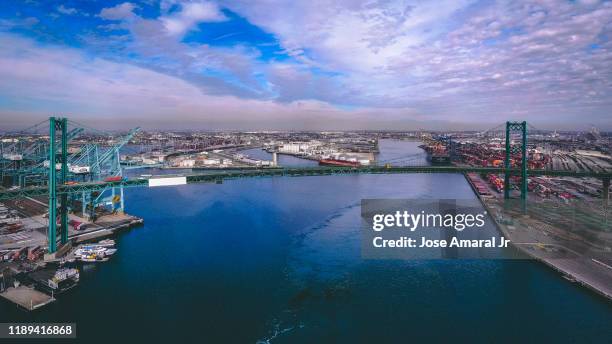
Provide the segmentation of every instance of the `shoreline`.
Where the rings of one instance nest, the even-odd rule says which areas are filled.
[[[96,242],[104,238],[114,237],[120,233],[143,225],[144,219],[133,215],[123,214],[127,219],[119,221],[109,221],[99,224],[101,228],[83,233],[69,235],[67,244],[59,248],[57,252],[62,252],[62,257],[56,257],[55,254],[46,256],[42,261],[36,262],[36,267],[31,270],[22,270],[17,266],[11,264],[6,266],[7,269],[12,269],[17,274],[28,274],[46,268],[48,264],[64,264],[73,251],[73,247],[78,245],[92,242]],[[29,284],[16,287],[8,287],[0,293],[0,297],[8,302],[13,304],[28,312],[35,311],[55,301],[53,294],[50,295],[46,292],[38,290],[34,284],[30,285]]]
[[[515,244],[513,239],[505,224],[499,222],[496,215],[499,215],[498,211],[491,206],[479,193],[467,175],[468,174],[463,174],[466,180],[474,193],[488,213],[499,232],[507,239],[509,239],[511,246],[515,248],[527,256],[527,259],[532,259],[541,263],[556,271],[569,281],[577,283],[588,290],[605,298],[609,301],[612,301],[612,291],[606,290],[593,284],[590,280],[588,276],[584,276],[584,274],[569,268],[560,264],[561,260],[559,259],[552,259],[538,256],[521,245]],[[606,264],[596,260],[588,258],[584,258],[590,260],[599,265],[604,264],[603,268],[610,268]]]

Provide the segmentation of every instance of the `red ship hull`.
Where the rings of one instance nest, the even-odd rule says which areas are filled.
[[[358,167],[361,165],[357,162],[354,162],[341,160],[329,159],[321,159],[323,160],[319,160],[319,165],[326,166],[332,166],[351,167]]]

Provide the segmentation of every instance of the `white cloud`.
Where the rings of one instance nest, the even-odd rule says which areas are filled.
[[[164,14],[155,19],[143,18],[133,13],[131,8],[122,14],[131,13],[112,26],[100,26],[104,31],[122,29],[129,31],[129,35],[104,36],[90,35],[84,37],[87,44],[95,46],[97,51],[104,50],[113,51],[117,59],[116,51],[121,51],[131,55],[130,60],[159,72],[177,76],[196,84],[207,94],[229,94],[250,98],[254,97],[263,98],[265,91],[260,83],[255,77],[258,62],[256,62],[259,52],[255,49],[243,46],[227,47],[216,47],[194,42],[187,43],[181,42],[183,34],[201,22],[225,20],[225,17],[217,5],[209,2],[189,2],[169,0],[160,2],[160,10]],[[222,75],[232,79],[228,80],[218,75]],[[118,18],[115,13],[111,12],[114,18]]]
[[[15,104],[10,108],[4,107],[0,113],[3,123],[14,122],[17,115],[24,118],[45,117],[57,113],[76,119],[100,122],[105,126],[121,128],[131,124],[151,128],[194,128],[194,124],[201,128],[225,128],[250,129],[278,128],[291,129],[318,128],[366,128],[374,111],[378,114],[385,110],[364,109],[352,112],[342,111],[324,102],[314,101],[299,101],[283,104],[267,100],[251,100],[230,96],[217,96],[204,94],[199,88],[181,79],[127,64],[122,64],[101,59],[92,59],[75,50],[52,46],[42,47],[29,40],[6,34],[0,34],[0,44],[9,48],[0,51],[0,94],[12,99]],[[388,109],[389,119],[398,118],[398,113]]]
[[[333,0],[294,2],[288,3],[281,1],[262,1],[255,4],[249,0],[225,2],[226,6],[244,16],[253,23],[278,36],[283,44],[289,51],[300,52],[308,50],[318,63],[325,65],[331,70],[375,73],[379,70],[386,67],[390,59],[400,57],[408,48],[418,46],[440,32],[444,23],[457,11],[472,2],[471,0],[444,0],[432,2],[402,1],[361,1],[349,0],[341,1]]]
[[[22,19],[0,19],[0,30],[5,31],[3,30],[8,30],[17,28],[22,29],[30,29],[39,23],[38,19],[34,17],[29,17]]]
[[[609,39],[612,35],[612,3],[539,1],[487,2],[477,4],[472,1],[361,1],[293,2],[289,5],[281,1],[245,1],[226,1],[226,6],[277,36],[285,48],[302,58],[303,63],[342,76],[334,78],[345,86],[325,90],[326,100],[375,107],[417,108],[433,118],[487,120],[494,116],[508,118],[517,113],[527,114],[530,120],[554,122],[559,116],[575,121],[577,115],[603,119],[612,107],[612,47]],[[286,82],[283,87],[291,91],[291,99],[309,98],[312,94],[309,87],[297,88]],[[301,76],[304,85],[309,85],[313,77]]]
[[[57,11],[60,13],[67,15],[73,15],[78,13],[78,11],[76,8],[72,8],[64,6],[65,5],[61,5],[57,7]]]
[[[102,9],[99,15],[102,18],[108,20],[120,20],[128,18],[133,16],[133,11],[136,7],[134,4],[127,2],[115,6]]]
[[[266,113],[272,110],[305,118],[303,114],[329,112],[331,117],[349,115],[365,119],[370,110],[403,122],[423,116],[433,120],[481,122],[497,119],[519,119],[556,124],[565,121],[575,123],[583,118],[610,126],[609,115],[612,103],[612,3],[585,0],[576,2],[540,1],[531,0],[486,2],[463,0],[418,1],[370,0],[274,1],[236,0],[225,2],[161,0],[158,18],[143,18],[134,13],[135,5],[127,3],[102,10],[100,17],[115,21],[109,29],[121,28],[127,32],[87,36],[84,46],[119,61],[125,59],[160,77],[159,82],[184,82],[186,94],[210,102],[205,104],[186,99],[171,90],[159,92],[162,100],[167,93],[178,99],[176,112],[185,113],[184,104],[191,104],[196,113],[209,111],[208,106],[222,100],[228,102],[223,109],[257,119],[256,106]],[[222,47],[201,43],[181,41],[185,34],[197,28],[199,23],[228,20],[222,9],[233,11],[274,36],[290,58],[282,60],[263,60],[257,46],[244,43]],[[0,20],[0,28],[25,27],[26,23]],[[364,109],[347,112],[333,106]],[[155,101],[142,102],[145,107]]]
[[[163,16],[160,19],[163,23],[167,31],[171,35],[181,36],[193,28],[198,24],[202,22],[216,22],[223,21],[227,19],[216,3],[206,1],[200,2],[185,2],[180,5],[180,11]]]

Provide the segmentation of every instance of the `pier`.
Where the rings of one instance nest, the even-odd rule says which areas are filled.
[[[23,286],[19,286],[15,288],[7,288],[4,292],[0,293],[1,297],[17,305],[26,310],[31,311],[35,310],[42,307],[55,301],[54,297],[29,287]]]
[[[511,245],[530,258],[538,261],[557,271],[569,281],[575,282],[600,295],[612,301],[612,266],[601,260],[591,257],[586,257],[576,251],[585,249],[585,244],[564,240],[555,236],[560,229],[532,218],[527,215],[511,217],[504,213],[503,204],[499,204],[494,196],[482,196],[470,179],[466,175],[466,180],[471,187],[483,206],[487,211],[501,234],[510,241]],[[570,245],[582,245],[575,250],[568,247]],[[505,219],[512,219],[512,223],[506,223]],[[558,251],[564,251],[563,256],[559,256]],[[533,228],[538,225],[538,229]]]

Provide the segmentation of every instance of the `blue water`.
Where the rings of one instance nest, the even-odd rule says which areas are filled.
[[[310,177],[287,177],[235,180],[222,183],[146,189],[127,190],[127,212],[145,218],[145,226],[118,235],[118,252],[109,262],[84,270],[80,285],[46,309],[29,314],[0,302],[0,321],[77,321],[79,342],[108,343],[121,336],[124,342],[184,342],[229,343],[402,342],[408,341],[501,343],[534,342],[611,342],[612,305],[602,298],[563,279],[558,274],[536,262],[511,260],[373,261],[360,259],[359,203],[362,198],[450,198],[474,199],[474,195],[461,175],[416,174],[412,175],[365,175]]]
[[[421,165],[426,165],[428,164],[425,154],[424,156],[425,151],[417,146],[422,144],[421,142],[413,141],[382,140],[381,140],[379,140],[379,152],[377,159],[379,166],[388,163],[394,166]]]
[[[279,166],[286,167],[299,167],[318,166],[318,162],[316,161],[298,158],[290,155],[278,154],[278,160]],[[272,161],[272,154],[267,152],[260,148],[251,149],[240,151],[244,154],[254,159],[265,160]]]

